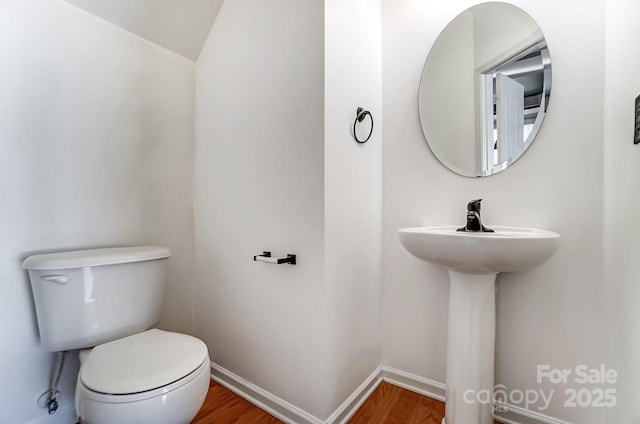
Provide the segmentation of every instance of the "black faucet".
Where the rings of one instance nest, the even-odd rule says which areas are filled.
[[[463,228],[458,228],[457,231],[462,232],[494,232],[494,230],[486,227],[482,223],[480,213],[481,207],[481,203],[482,199],[477,199],[469,202],[467,206],[466,224]]]

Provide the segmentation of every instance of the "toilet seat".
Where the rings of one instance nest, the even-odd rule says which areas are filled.
[[[107,394],[94,391],[87,387],[78,379],[77,395],[82,399],[102,404],[123,404],[132,405],[164,396],[182,390],[191,384],[201,385],[205,386],[201,397],[198,401],[198,409],[204,399],[209,382],[210,376],[210,367],[208,354],[207,359],[199,367],[188,375],[179,380],[164,386],[146,391],[137,393],[120,395]]]
[[[204,343],[190,336],[158,330],[153,330],[130,337],[123,342],[119,340],[96,347],[90,351],[80,352],[81,366],[76,388],[76,410],[80,423],[87,424],[187,424],[191,422],[204,402],[210,382],[210,365],[208,353]],[[156,368],[165,363],[171,372]],[[116,378],[120,379],[126,372],[134,372],[117,382],[113,382]],[[104,390],[120,391],[120,394],[108,394]],[[83,381],[83,378],[92,386],[88,387]],[[92,355],[97,348],[98,355]],[[193,364],[197,364],[196,368],[192,369]],[[147,376],[145,369],[151,374]],[[164,384],[156,388],[157,384]],[[137,391],[145,387],[144,391]]]
[[[196,371],[209,368],[207,346],[200,340],[188,335],[152,329],[141,333],[97,346],[90,352],[80,370],[79,380],[87,391],[102,399],[127,397],[132,402],[131,396],[138,398],[146,398],[158,395],[158,392],[168,392],[190,381],[189,376],[195,378]]]
[[[154,329],[95,347],[91,350],[80,352],[81,365],[76,388],[76,411],[81,424],[188,424],[196,415],[205,399],[210,381],[210,363],[207,349],[203,342],[191,336]]]

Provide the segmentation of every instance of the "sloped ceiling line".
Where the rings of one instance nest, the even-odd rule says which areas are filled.
[[[64,0],[123,29],[137,35],[193,61],[197,59],[211,28],[224,0],[77,0]]]

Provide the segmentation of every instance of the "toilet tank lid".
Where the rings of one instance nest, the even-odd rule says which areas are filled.
[[[22,264],[23,268],[29,270],[54,270],[80,268],[90,266],[94,266],[109,265],[145,261],[167,258],[171,256],[171,252],[168,248],[156,246],[137,246],[133,247],[117,247],[94,249],[78,250],[34,255],[25,259]]]

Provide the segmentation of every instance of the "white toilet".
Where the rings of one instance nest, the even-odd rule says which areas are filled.
[[[42,347],[50,351],[64,351],[81,348],[80,357],[81,365],[76,388],[76,408],[81,424],[188,424],[197,413],[205,399],[210,379],[210,362],[206,345],[198,339],[188,335],[151,328],[159,321],[166,276],[166,266],[171,251],[161,247],[121,247],[63,252],[30,256],[22,264],[29,271],[35,303]]]

